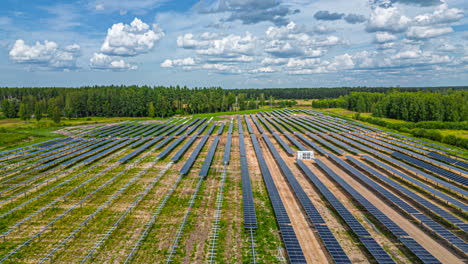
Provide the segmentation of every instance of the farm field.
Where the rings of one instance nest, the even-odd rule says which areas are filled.
[[[216,116],[206,114],[157,120],[114,120],[96,125],[68,126],[61,137],[21,146],[0,152],[0,263],[466,263],[468,259],[468,199],[468,161],[446,147],[421,141],[308,109],[278,109],[266,111],[253,111],[239,114],[223,113]],[[297,151],[314,151],[314,158],[305,160],[296,159]]]

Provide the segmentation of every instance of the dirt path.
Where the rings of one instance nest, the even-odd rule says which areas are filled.
[[[444,247],[430,236],[425,233],[413,223],[401,215],[366,188],[359,183],[346,173],[342,172],[339,175],[349,184],[375,206],[380,209],[383,213],[391,219],[414,239],[419,243],[435,257],[444,263],[465,263],[450,251]],[[323,159],[321,160],[335,172],[341,171],[333,163],[328,160]]]

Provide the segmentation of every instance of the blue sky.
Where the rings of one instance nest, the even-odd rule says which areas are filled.
[[[47,86],[62,86],[69,87],[111,84],[213,86],[229,88],[366,86],[431,86],[468,84],[468,4],[461,0],[293,0],[289,1],[271,0],[128,0],[30,1],[2,0],[0,6],[0,87]]]

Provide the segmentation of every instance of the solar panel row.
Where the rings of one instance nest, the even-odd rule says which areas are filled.
[[[408,233],[406,232],[395,223],[364,197],[333,171],[320,160],[316,160],[317,165],[328,175],[332,178],[344,189],[372,215],[389,231],[402,242],[401,237],[408,241],[413,240],[415,246],[411,252],[416,255],[419,259],[423,260],[428,263],[440,263],[436,258],[431,255],[428,251],[423,248],[415,241],[411,238],[408,238]],[[333,154],[329,154],[329,157],[348,171],[352,171],[352,167],[348,164],[344,162]]]
[[[292,188],[295,195],[299,201],[310,221],[314,226],[325,245],[332,258],[334,259],[336,263],[351,263],[351,262],[333,234],[328,228],[324,220],[316,208],[295,177],[292,172],[284,161],[279,153],[271,142],[267,135],[263,133],[263,138],[267,145],[275,160],[289,184]]]
[[[232,135],[233,134],[229,133],[226,140],[226,144],[225,146],[223,158],[223,162],[224,164],[228,164],[230,161],[230,156],[232,141]]]
[[[448,195],[437,190],[405,174],[387,165],[382,162],[375,159],[367,155],[362,155],[362,157],[389,172],[421,188],[437,197],[450,203],[456,206],[465,211],[468,211],[468,206],[461,202]]]
[[[394,164],[400,168],[404,168],[405,170],[423,177],[436,183],[439,185],[443,186],[448,189],[452,190],[461,194],[461,195],[468,196],[468,191],[466,191],[454,185],[436,177],[422,171],[397,160],[386,156],[378,152],[373,153],[373,154],[384,160],[388,161]]]
[[[250,117],[254,123],[260,133],[262,134],[264,133],[264,129],[263,128],[258,122],[257,117],[256,119],[255,115],[250,115]]]
[[[299,138],[305,143],[314,149],[314,150],[323,155],[327,155],[328,153],[321,147],[314,143],[309,139],[300,133],[295,132],[294,135],[295,135]]]
[[[210,148],[200,171],[199,174],[200,177],[205,177],[207,176],[212,162],[219,142],[219,136],[216,136],[210,147]]]
[[[248,130],[249,134],[253,134],[253,132],[254,134],[253,129],[249,121],[248,122],[248,118],[247,115],[244,115],[244,119]]]
[[[241,163],[241,178],[242,188],[243,210],[244,224],[244,228],[249,229],[249,228],[253,229],[257,229],[257,220],[251,185],[249,170],[247,159],[245,153],[245,146],[244,139],[243,135],[239,135],[239,143],[241,151],[241,155],[240,159]],[[244,151],[241,150],[244,149]]]
[[[288,257],[291,263],[306,263],[305,257],[296,236],[295,232],[290,224],[291,224],[290,220],[283,203],[280,197],[263,155],[262,151],[260,147],[257,139],[254,134],[250,135],[257,158],[264,182],[266,186],[269,198],[272,205],[281,234],[282,239],[285,245]]]
[[[334,143],[347,151],[351,153],[358,154],[362,152],[358,150],[341,141],[335,139],[325,134],[320,134],[321,137],[325,138],[325,139]]]
[[[395,263],[393,260],[386,252],[371,236],[371,235],[351,213],[336,197],[320,180],[307,166],[303,161],[297,159],[297,164],[311,181],[317,188],[320,192],[328,201],[338,213],[341,217],[351,229],[358,237],[371,254],[377,261],[379,263]]]
[[[443,155],[436,152],[430,152],[426,154],[431,157],[445,162],[451,164],[455,165],[468,169],[468,163],[463,161],[451,158]]]
[[[344,151],[327,142],[319,137],[313,134],[309,133],[308,134],[309,136],[323,145],[327,147],[327,148],[340,155],[344,155],[345,153]]]
[[[444,178],[458,183],[464,186],[468,186],[468,179],[462,176],[458,175],[454,173],[428,163],[401,153],[397,152],[393,152],[391,155],[394,157],[398,158],[405,161],[409,163],[425,169],[431,172]]]
[[[458,237],[441,225],[424,215],[417,209],[378,184],[362,173],[351,167],[353,169],[347,168],[347,170],[366,184],[372,189],[376,191],[383,197],[400,208],[408,214],[418,219],[440,237],[464,252],[468,252],[468,246],[462,239]],[[382,180],[389,179],[382,174],[351,156],[347,156],[345,157],[356,166]],[[391,184],[395,188],[409,196],[411,195],[413,198],[417,195],[398,184],[390,180],[385,182]],[[452,219],[460,223],[464,222],[454,217]],[[436,205],[429,205],[429,207],[434,209]]]

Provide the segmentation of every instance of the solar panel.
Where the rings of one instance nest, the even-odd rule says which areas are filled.
[[[230,161],[231,144],[232,142],[232,134],[228,134],[226,143],[224,151],[223,162],[224,164],[228,164]]]
[[[193,165],[201,150],[209,138],[209,135],[205,135],[199,143],[188,159],[180,170],[179,172],[184,175],[188,173],[190,169]]]
[[[295,132],[294,135],[295,135],[308,145],[314,149],[314,150],[323,155],[327,155],[327,152],[321,147],[314,143],[309,139],[303,135],[299,133]]]
[[[271,153],[286,179],[292,188],[294,193],[309,219],[317,230],[328,251],[332,257],[336,261],[340,263],[351,263],[351,262],[334,236],[329,229],[325,226],[325,222],[322,217],[289,168],[266,134],[262,135]]]
[[[398,152],[393,152],[391,155],[395,157],[406,161],[410,163],[419,167],[421,167],[431,172],[449,180],[456,182],[465,186],[468,186],[468,179],[462,176],[458,175],[454,173],[433,165],[428,163]]]
[[[157,157],[161,159],[168,155],[171,151],[177,147],[180,143],[186,139],[187,135],[188,134],[183,134],[185,135],[181,136],[175,141],[160,153],[159,153]]]
[[[207,176],[213,159],[218,145],[219,140],[219,136],[216,136],[213,142],[212,143],[201,169],[200,173],[199,171],[199,176],[201,177],[205,177]]]
[[[325,146],[334,152],[340,155],[344,155],[345,153],[344,151],[327,142],[315,135],[310,133],[307,134],[315,140],[319,142],[323,145]]]
[[[291,225],[290,220],[283,203],[280,197],[277,189],[275,185],[267,165],[264,159],[263,154],[256,137],[253,133],[250,135],[253,145],[262,174],[263,179],[266,186],[268,195],[274,211],[278,225],[280,229],[282,239],[285,245],[288,257],[291,263],[306,263],[305,257],[297,239],[296,235]]]
[[[399,161],[395,159],[390,158],[380,153],[377,152],[373,153],[373,154],[385,160],[387,160],[398,166],[399,168],[403,168],[408,171],[423,177],[427,179],[435,182],[440,185],[459,193],[465,196],[468,196],[468,192],[451,184],[436,177],[428,174],[420,170],[410,166],[405,163]]]
[[[193,136],[192,136],[189,141],[186,142],[183,146],[171,159],[171,161],[175,162],[179,160],[180,158],[188,149],[194,142],[197,138],[198,140],[198,134]]]
[[[466,169],[468,169],[468,163],[455,159],[445,156],[436,152],[431,152],[427,153],[427,155],[433,158],[446,162],[450,164],[456,165],[462,167]]]
[[[377,261],[379,263],[395,263],[392,259],[385,251],[371,236],[371,235],[362,225],[336,197],[320,180],[307,166],[303,161],[297,159],[297,164],[305,174],[317,188],[323,196],[324,196],[345,222],[358,237],[371,254]],[[366,240],[367,244],[363,242]]]

